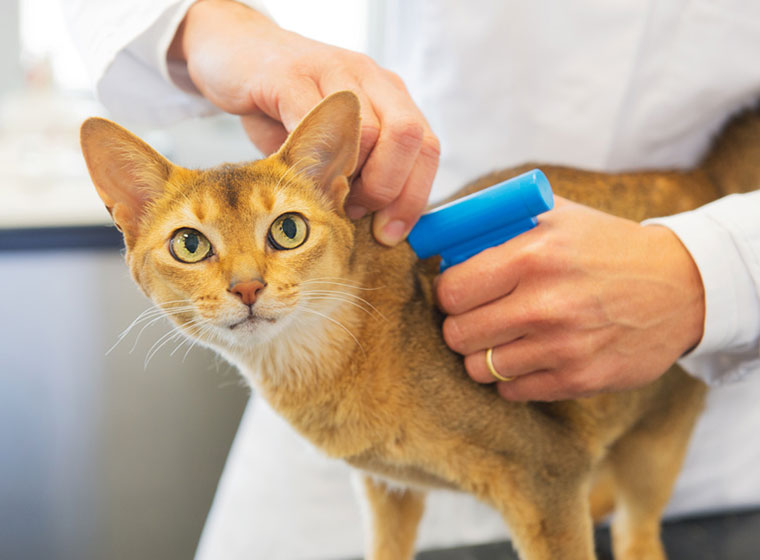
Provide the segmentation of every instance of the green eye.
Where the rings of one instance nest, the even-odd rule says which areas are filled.
[[[188,263],[196,263],[210,256],[212,252],[212,248],[210,243],[204,235],[198,231],[190,228],[183,228],[176,231],[173,235],[169,245],[172,256],[178,261]]]
[[[279,250],[284,250],[295,249],[304,243],[308,237],[309,231],[308,223],[304,217],[296,213],[287,213],[280,216],[274,221],[270,227],[268,235],[268,239],[272,247]]]

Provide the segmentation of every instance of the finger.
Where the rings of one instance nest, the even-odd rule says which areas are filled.
[[[281,123],[263,114],[255,114],[253,115],[246,115],[241,117],[241,123],[246,133],[252,142],[265,156],[276,152],[285,140],[287,136],[287,131]]]
[[[584,396],[584,394],[578,393],[566,387],[561,373],[557,371],[537,371],[519,377],[509,382],[498,382],[497,387],[498,393],[507,400],[514,401],[550,401],[565,400]]]
[[[366,90],[374,92],[371,101],[379,122],[379,135],[361,171],[361,181],[353,186],[351,198],[352,203],[364,206],[370,210],[378,210],[387,206],[399,196],[405,186],[423,146],[423,142],[428,138],[434,138],[423,116],[416,107],[401,83],[380,79],[376,79],[362,85]],[[431,185],[424,185],[425,199]]]
[[[369,155],[373,150],[380,135],[380,120],[370,99],[361,88],[355,80],[349,77],[346,77],[341,80],[329,81],[322,85],[321,91],[325,97],[338,91],[349,90],[356,94],[359,98],[360,104],[360,115],[361,121],[359,154],[357,160],[356,175],[358,175],[365,163]]]
[[[511,401],[554,401],[576,399],[590,396],[600,391],[600,387],[588,383],[583,372],[579,371],[553,370],[538,371],[518,377],[510,382],[501,382],[497,384],[497,390],[502,397]]]
[[[314,81],[310,79],[300,79],[278,84],[272,95],[266,96],[269,101],[263,109],[269,117],[280,121],[288,133],[295,129],[298,124],[324,97]]]
[[[339,91],[349,90],[358,96],[360,104],[361,126],[359,151],[357,169],[362,167],[373,148],[379,136],[380,130],[380,120],[373,103],[366,91],[372,91],[374,96],[378,94],[377,90],[369,90],[361,85],[361,81],[357,76],[363,72],[368,72],[374,74],[379,71],[374,62],[364,55],[359,55],[353,60],[354,66],[354,71],[342,66],[332,68],[319,75],[318,86],[324,97]]]
[[[361,218],[369,212],[367,204],[353,195],[357,192],[363,192],[361,175],[362,168],[380,136],[380,121],[375,111],[373,104],[360,84],[357,78],[342,67],[339,67],[320,75],[319,87],[323,97],[339,91],[350,90],[359,97],[361,122],[359,151],[356,168],[354,174],[356,178],[352,183],[351,191],[345,205],[348,216],[354,220]],[[362,55],[356,59],[369,66],[374,65],[369,58]],[[370,71],[376,71],[372,67]]]
[[[380,122],[368,97],[358,89],[351,89],[360,97],[361,117],[360,144],[359,154],[354,174],[356,178],[352,183],[351,190],[345,204],[348,216],[353,220],[361,218],[370,211],[369,205],[357,194],[365,191],[363,184],[362,173],[364,164],[375,145],[380,135]]]
[[[446,343],[455,352],[466,355],[492,347],[510,343],[528,334],[528,328],[532,323],[526,320],[524,311],[517,309],[511,297],[505,297],[472,310],[456,316],[449,316],[444,320],[443,329],[443,336]]]
[[[641,383],[632,383],[621,376],[619,368],[619,356],[612,355],[601,359],[593,364],[587,364],[582,367],[551,367],[541,371],[536,371],[522,375],[508,383],[499,383],[498,390],[501,396],[508,400],[519,401],[551,401],[575,399],[587,397],[603,392],[618,391],[641,386]]]
[[[376,142],[361,170],[361,182],[355,184],[351,194],[351,204],[363,206],[372,211],[385,207],[398,197],[411,173],[421,148],[424,131],[420,123],[411,114],[393,110],[381,116],[380,132]]]
[[[357,176],[362,169],[379,138],[381,125],[380,120],[370,99],[358,85],[352,90],[360,97],[361,117],[360,148],[357,163]]]
[[[257,95],[256,111],[241,116],[241,121],[247,134],[256,147],[266,155],[273,153],[283,144],[288,134],[300,121],[322,98],[319,91],[311,80],[297,80],[299,81],[273,88],[273,93]]]
[[[417,221],[427,205],[430,191],[438,167],[440,152],[437,139],[433,137],[425,139],[410,174],[399,195],[388,205],[376,213],[373,219],[373,233],[376,239],[382,243],[391,246],[403,240]]]
[[[436,295],[439,306],[447,314],[458,315],[511,293],[518,285],[523,269],[518,265],[519,249],[531,240],[534,229],[495,247],[489,248],[460,263],[445,270],[436,282]]]
[[[492,351],[491,360],[494,369],[501,377],[517,379],[523,376],[532,375],[537,372],[553,369],[551,357],[547,355],[546,351],[537,344],[527,339],[521,339],[510,344],[494,347]],[[491,372],[488,367],[486,356],[486,351],[480,351],[465,356],[465,368],[472,379],[480,383],[489,383],[499,381]]]

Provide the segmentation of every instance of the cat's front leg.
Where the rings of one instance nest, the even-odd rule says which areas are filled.
[[[384,481],[370,475],[361,475],[361,486],[368,505],[370,520],[370,542],[368,548],[367,560],[412,560],[418,525],[424,510],[425,492],[385,483]]]

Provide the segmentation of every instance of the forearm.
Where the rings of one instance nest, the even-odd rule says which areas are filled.
[[[187,12],[198,0],[110,0],[104,3],[97,0],[68,0],[62,3],[70,30],[90,76],[97,96],[117,120],[163,124],[216,111],[213,106],[199,95],[187,78],[181,79],[187,73],[183,63],[176,61],[170,67],[168,51]],[[247,4],[263,9],[256,0],[246,0]]]
[[[261,64],[253,64],[245,60],[265,58],[278,50],[282,41],[281,36],[290,34],[277,26],[267,15],[249,5],[232,0],[198,0],[190,6],[178,27],[166,51],[166,59],[173,81],[184,89],[198,93],[224,111],[235,114],[244,114],[251,111],[251,102],[247,95],[250,90],[244,83],[255,73],[264,73]],[[240,76],[238,80],[221,79],[235,74]]]

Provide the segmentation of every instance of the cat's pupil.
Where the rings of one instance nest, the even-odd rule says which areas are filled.
[[[185,234],[184,244],[186,249],[191,253],[195,253],[197,250],[200,243],[199,237],[194,234]]]
[[[295,238],[297,231],[297,226],[294,220],[288,218],[282,221],[282,231],[287,237],[291,239]]]

